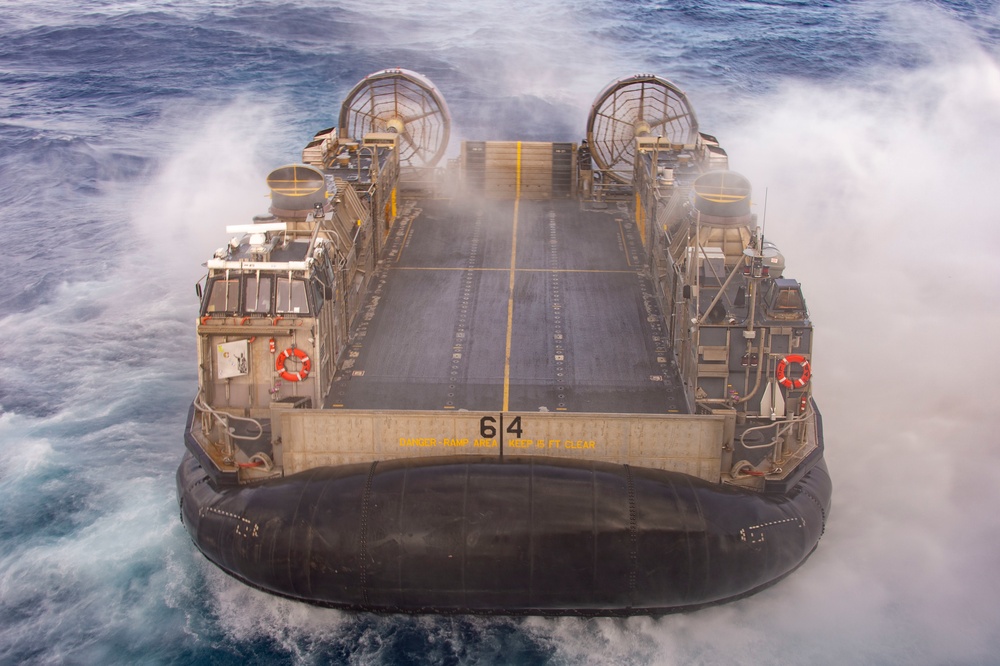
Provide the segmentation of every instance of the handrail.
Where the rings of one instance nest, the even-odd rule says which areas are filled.
[[[247,441],[253,441],[259,439],[265,432],[263,425],[258,420],[247,417],[241,417],[215,410],[205,402],[201,391],[200,390],[194,401],[195,408],[214,417],[222,427],[226,439],[225,443],[227,455],[232,456],[234,452],[233,449],[232,439]],[[258,434],[254,436],[239,435],[232,431],[229,425],[229,419],[252,422],[258,429]]]

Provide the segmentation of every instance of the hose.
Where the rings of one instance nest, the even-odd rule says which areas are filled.
[[[194,402],[196,408],[212,415],[221,423],[229,437],[236,439],[247,441],[253,441],[259,439],[264,433],[264,427],[258,420],[247,417],[240,417],[215,410],[209,406],[203,401],[201,392],[200,391]],[[229,426],[229,419],[233,419],[250,422],[258,428],[258,433],[253,436],[236,435]]]

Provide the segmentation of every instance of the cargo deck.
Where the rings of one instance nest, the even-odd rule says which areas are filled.
[[[595,209],[576,200],[516,200],[472,204],[440,199],[419,201],[394,229],[365,304],[352,330],[348,352],[324,406],[337,409],[439,410],[677,414],[688,412],[679,372],[670,352],[662,314],[653,295],[639,233],[626,212],[610,207]]]

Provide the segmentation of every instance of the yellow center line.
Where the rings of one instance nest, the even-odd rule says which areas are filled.
[[[508,307],[506,335],[503,392],[503,402],[501,411],[506,412],[509,408],[510,363],[512,344],[512,332],[516,267],[517,232],[518,226],[520,188],[521,182],[521,142],[517,142],[515,195],[513,217],[512,245],[510,269]]]

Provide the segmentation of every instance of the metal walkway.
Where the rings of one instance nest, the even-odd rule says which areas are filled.
[[[639,235],[626,212],[615,210],[584,210],[578,201],[498,201],[467,204],[449,200],[420,201],[410,217],[397,225],[367,301],[352,329],[352,343],[325,407],[355,409],[555,411],[602,413],[682,413],[686,410],[680,381],[648,276],[641,270],[645,260]]]

